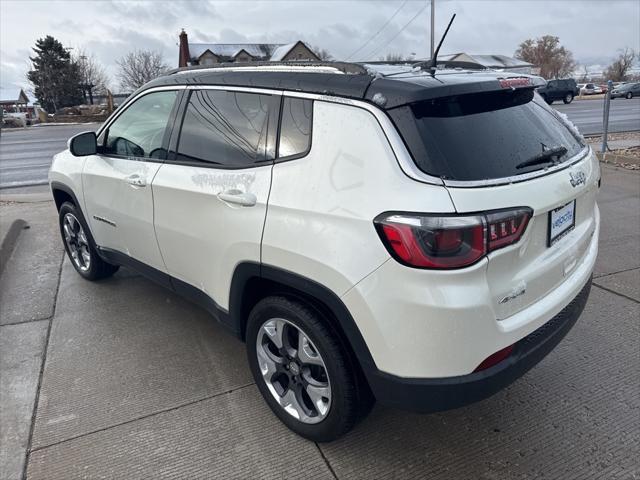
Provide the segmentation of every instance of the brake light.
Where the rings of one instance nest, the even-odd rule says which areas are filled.
[[[532,85],[532,80],[528,77],[511,77],[513,78],[499,79],[499,83],[502,88],[510,88],[527,87]]]
[[[517,242],[525,230],[532,213],[530,208],[520,208],[512,210],[489,212],[481,214],[467,215],[436,215],[405,213],[388,213],[379,216],[373,221],[383,242],[392,256],[401,263],[411,267],[437,269],[445,269],[460,268],[472,265],[492,251]]]

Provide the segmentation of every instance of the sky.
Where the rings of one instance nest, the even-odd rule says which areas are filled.
[[[61,41],[65,47],[82,48],[104,65],[115,91],[118,91],[116,60],[135,48],[160,50],[169,66],[177,68],[179,31],[184,27],[191,42],[230,43],[252,42],[289,43],[299,39],[327,50],[337,59],[376,60],[389,53],[415,54],[415,58],[427,58],[430,46],[430,0],[359,1],[323,0],[222,1],[174,0],[123,1],[119,0],[76,1],[0,0],[0,87],[29,87],[24,75],[30,66],[28,58],[36,40],[49,34]],[[457,16],[440,53],[502,54],[512,56],[522,40],[549,34],[560,37],[561,44],[573,52],[575,60],[598,72],[615,58],[619,49],[628,47],[640,52],[640,0],[435,0],[436,40],[442,34],[451,15],[456,12]]]

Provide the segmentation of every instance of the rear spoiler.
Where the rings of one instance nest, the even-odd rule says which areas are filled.
[[[384,108],[389,109],[416,102],[449,96],[509,90],[534,89],[546,85],[546,80],[538,76],[505,72],[499,72],[493,71],[481,72],[477,71],[454,71],[445,73],[441,72],[434,77],[423,73],[418,73],[413,77],[400,79],[396,77],[395,79],[382,77],[374,80],[366,91],[365,99],[371,101]],[[375,100],[374,95],[378,95]]]

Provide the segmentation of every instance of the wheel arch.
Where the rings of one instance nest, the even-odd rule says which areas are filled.
[[[91,244],[95,248],[102,259],[107,261],[98,247],[84,212],[82,206],[72,188],[65,184],[58,181],[51,181],[50,186],[56,207],[58,213],[63,203],[68,201],[74,205],[84,224],[85,230]]]
[[[319,313],[344,346],[357,371],[366,379],[369,373],[376,370],[375,363],[363,337],[352,316],[338,295],[320,283],[290,271],[271,266],[250,262],[237,265],[232,279],[229,303],[229,313],[232,324],[236,327],[241,339],[245,342],[247,321],[250,311],[257,302],[268,296],[279,295],[294,299],[305,303]]]
[[[56,181],[52,181],[50,185],[55,204],[58,211],[62,205],[65,201],[69,201],[72,203],[81,211],[81,206],[75,194],[71,188],[64,184]]]

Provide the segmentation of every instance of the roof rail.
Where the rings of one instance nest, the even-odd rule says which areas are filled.
[[[276,71],[280,72],[293,71],[303,71],[307,68],[326,73],[365,74],[370,73],[363,66],[355,63],[327,61],[306,61],[255,61],[238,63],[232,62],[213,64],[215,65],[200,65],[176,68],[167,72],[166,75],[170,75],[195,71],[211,70],[226,71],[242,70],[246,69],[260,71]]]

